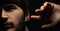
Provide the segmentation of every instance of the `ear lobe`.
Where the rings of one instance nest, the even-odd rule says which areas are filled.
[[[25,22],[30,20],[30,14],[28,12],[28,14],[25,18]]]

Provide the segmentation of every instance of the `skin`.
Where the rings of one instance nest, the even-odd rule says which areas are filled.
[[[51,27],[57,24],[60,20],[60,8],[59,10],[60,5],[55,4],[50,2],[45,2],[44,5],[41,6],[40,9],[37,9],[36,8],[35,13],[40,14],[40,12],[42,12],[49,7],[52,8],[53,5],[55,7],[53,8],[51,17],[49,18],[51,22],[49,24],[45,24],[41,25],[41,28],[46,28]],[[41,19],[42,18],[43,20],[42,15],[37,15],[39,16],[33,15],[31,15],[31,18],[36,19]],[[48,14],[46,11],[45,13],[46,13],[45,15],[49,16],[47,14]],[[49,5],[51,6],[48,6]],[[49,14],[49,15],[50,15],[51,14]]]
[[[15,8],[8,11],[6,11],[3,7],[2,10],[2,17],[3,19],[7,18],[7,22],[6,20],[4,24],[6,23],[10,23],[8,22],[13,23],[14,27],[6,30],[9,31],[15,31],[18,26],[19,28],[19,22],[22,21],[23,16],[24,14],[23,13],[23,9],[20,9],[22,8],[14,4],[8,4],[5,6],[13,5]]]

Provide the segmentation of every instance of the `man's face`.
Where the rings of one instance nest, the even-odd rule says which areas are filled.
[[[4,25],[5,23],[5,28],[7,28],[7,31],[15,31],[17,27],[19,27],[20,20],[21,22],[23,17],[24,17],[23,10],[18,6],[14,4],[8,4],[4,6],[3,5],[2,12],[2,18],[5,19],[4,22],[5,20]]]

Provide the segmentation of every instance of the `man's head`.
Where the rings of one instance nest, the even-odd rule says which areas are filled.
[[[2,20],[4,25],[4,28],[6,28],[6,31],[16,31],[17,30],[18,31],[20,29],[24,28],[22,27],[24,24],[23,25],[26,16],[25,16],[25,12],[29,11],[27,9],[28,9],[27,5],[26,4],[24,0],[3,0],[0,3],[1,4],[1,8],[2,8]],[[27,10],[27,11],[26,11]],[[27,15],[27,14],[26,15]]]

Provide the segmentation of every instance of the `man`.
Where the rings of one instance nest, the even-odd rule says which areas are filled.
[[[28,3],[25,3],[28,1],[22,0],[1,0],[0,3],[1,8],[0,6],[1,9],[2,7],[2,13],[1,18],[2,16],[1,25],[2,23],[1,27],[2,27],[0,31],[26,31],[24,30],[25,24],[25,22],[27,19],[30,20],[28,19],[29,15],[28,13],[30,13]],[[26,14],[26,12],[27,12],[27,13]],[[25,20],[25,18],[26,18],[26,19]]]

